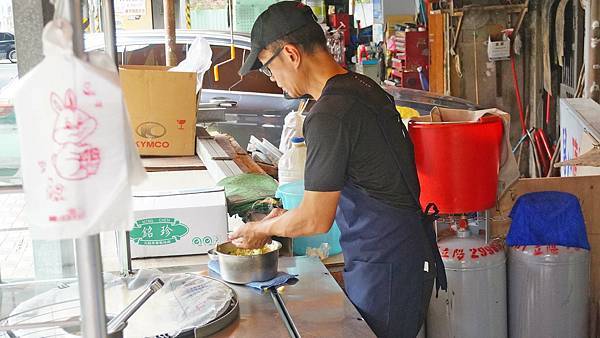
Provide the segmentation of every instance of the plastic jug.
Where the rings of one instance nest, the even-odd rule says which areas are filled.
[[[329,256],[339,254],[342,250],[339,241],[341,233],[335,221],[327,233],[312,236],[293,238],[293,251],[294,255],[306,255],[307,248],[319,248],[323,242],[329,244]],[[289,210],[298,207],[303,199],[304,187],[304,181],[303,180],[285,184],[280,186],[276,193],[276,197],[281,199],[285,209]]]
[[[304,172],[307,150],[303,137],[294,137],[291,139],[292,143],[292,147],[282,155],[278,163],[278,172],[279,184],[280,186],[284,184],[293,182],[304,179]]]

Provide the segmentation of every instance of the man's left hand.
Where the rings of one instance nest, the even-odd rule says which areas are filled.
[[[261,248],[266,244],[271,242],[270,234],[260,230],[264,229],[263,222],[280,216],[284,214],[286,210],[278,208],[274,208],[265,218],[258,222],[249,222],[235,230],[229,237],[233,244],[241,248],[247,248],[252,249]]]

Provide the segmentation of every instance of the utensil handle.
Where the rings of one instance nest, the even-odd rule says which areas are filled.
[[[109,334],[112,333],[131,317],[147,300],[165,284],[160,278],[155,278],[150,284],[141,294],[120,313],[111,320],[107,325],[107,331]]]

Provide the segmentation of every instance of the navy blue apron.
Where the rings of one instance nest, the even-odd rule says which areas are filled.
[[[430,251],[422,225],[420,212],[408,209],[396,208],[374,198],[358,187],[348,182],[342,192],[336,215],[336,221],[341,233],[340,241],[345,260],[344,279],[346,291],[350,299],[378,337],[416,337],[425,317],[423,299],[428,299],[432,289],[424,290],[424,267],[426,260],[433,271],[433,262],[427,258],[427,252]]]
[[[437,213],[429,214],[429,204],[424,214],[421,210],[419,199],[420,190],[414,160],[414,149],[405,127],[396,111],[393,98],[379,91],[362,90],[356,86],[356,82],[350,82],[347,88],[326,89],[322,95],[351,95],[367,101],[365,105],[376,120],[381,134],[385,139],[398,167],[399,178],[405,181],[418,209],[417,210],[396,208],[372,197],[349,180],[342,191],[336,214],[336,221],[341,233],[340,241],[345,259],[344,282],[348,296],[378,337],[411,338],[416,336],[425,318],[434,278],[436,279],[436,290],[446,289],[446,279],[444,267],[437,246],[433,225]],[[365,87],[378,86],[374,82],[351,73]],[[385,96],[366,98],[368,94]],[[372,106],[372,102],[382,102],[377,106]]]

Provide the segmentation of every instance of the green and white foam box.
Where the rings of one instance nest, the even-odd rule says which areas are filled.
[[[204,254],[218,243],[227,240],[228,220],[225,193],[222,187],[216,187],[206,171],[189,171],[150,173],[148,181],[133,191],[134,223],[130,232],[131,258]]]

